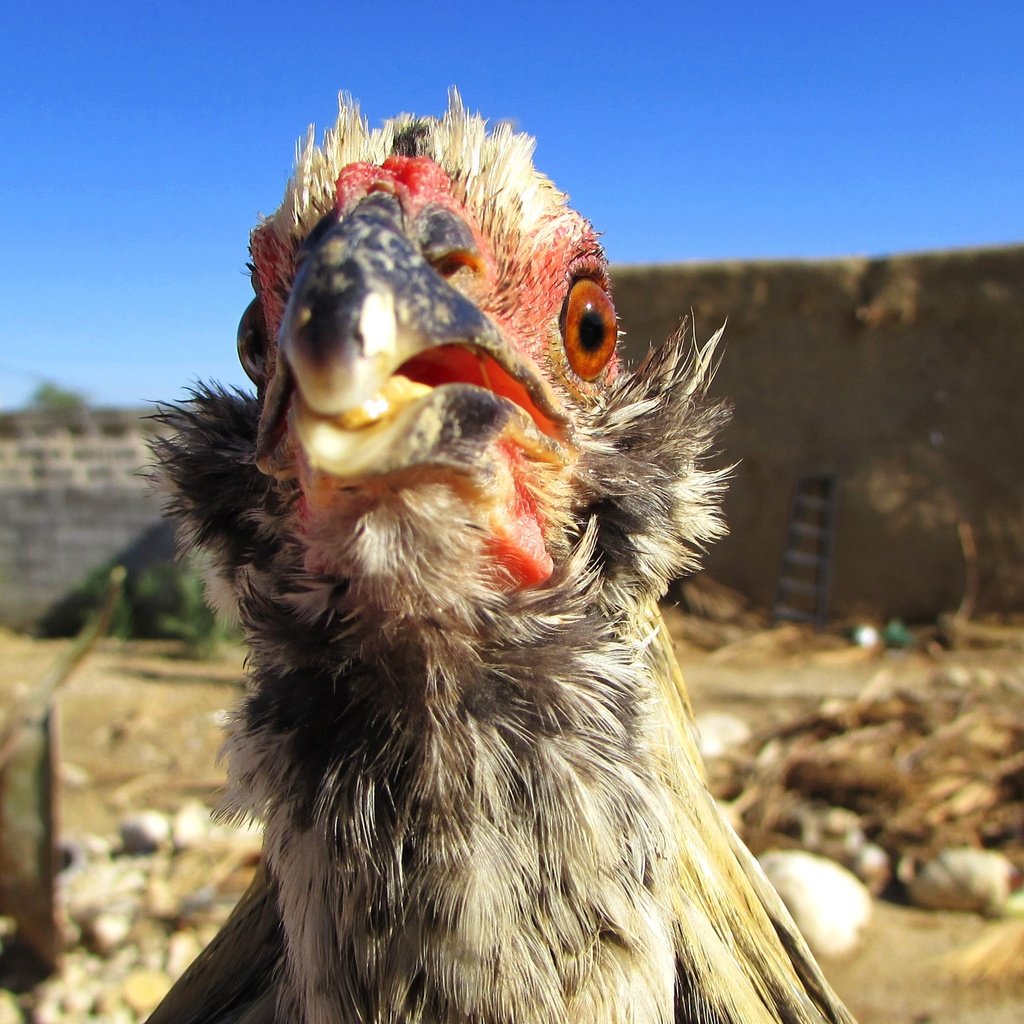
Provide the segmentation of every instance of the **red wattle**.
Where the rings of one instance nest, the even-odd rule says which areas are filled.
[[[515,586],[519,588],[542,583],[553,574],[553,561],[546,547],[541,516],[536,500],[521,481],[522,456],[519,450],[508,441],[498,446],[508,462],[514,481],[513,498],[491,521],[492,533],[487,547],[495,563],[508,574]]]

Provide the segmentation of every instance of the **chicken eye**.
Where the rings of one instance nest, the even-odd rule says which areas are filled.
[[[566,299],[562,316],[562,335],[565,352],[571,369],[585,381],[594,381],[602,372],[614,353],[617,339],[617,322],[614,308],[607,292],[591,278],[581,278],[573,283]]]
[[[240,320],[237,336],[237,349],[240,362],[246,374],[253,383],[260,387],[266,382],[267,335],[263,319],[261,302],[257,295],[247,307]]]

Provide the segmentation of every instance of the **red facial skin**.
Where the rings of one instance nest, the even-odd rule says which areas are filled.
[[[543,519],[536,500],[523,484],[521,467],[524,457],[523,452],[510,441],[502,440],[497,447],[508,463],[514,480],[514,499],[491,523],[492,533],[489,539],[489,552],[495,564],[504,570],[516,589],[541,583],[548,579],[553,571],[553,560],[545,545]]]
[[[459,187],[431,158],[391,156],[379,166],[359,161],[343,168],[336,181],[334,209],[341,217],[370,192],[385,191],[397,196],[410,224],[426,204],[436,204],[455,212],[471,228],[481,259],[471,298],[496,322],[508,342],[538,367],[552,364],[551,337],[570,282],[577,275],[591,276],[605,285],[605,261],[594,230],[578,214],[561,205],[529,238],[511,231],[492,242],[484,236],[475,218],[455,193]],[[514,481],[514,498],[491,521],[490,556],[500,576],[516,588],[540,584],[553,573],[553,563],[544,541],[545,522],[536,501],[522,482],[525,453],[508,439],[498,442],[497,452],[507,463]],[[272,231],[262,227],[253,232],[251,243],[255,282],[262,298],[265,320],[272,338],[279,327],[294,271],[294,251],[284,245]],[[615,356],[605,371],[604,380],[612,380],[618,368]]]

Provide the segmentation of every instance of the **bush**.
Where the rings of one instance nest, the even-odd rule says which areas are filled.
[[[107,563],[91,571],[81,583],[51,607],[41,618],[37,624],[37,633],[44,637],[66,637],[78,635],[92,615],[100,609],[107,594],[113,563]],[[132,634],[132,617],[130,603],[127,598],[128,585],[127,580],[113,611],[107,634],[127,640]]]
[[[191,655],[199,657],[211,655],[219,642],[232,636],[231,630],[221,624],[206,603],[202,580],[195,566],[186,563],[156,563],[128,576],[112,617],[108,634],[124,639],[171,639],[181,641]],[[38,631],[43,637],[77,636],[91,615],[99,609],[107,592],[112,562],[95,569],[70,593],[50,609],[39,622]]]
[[[143,637],[177,639],[183,641],[190,652],[202,656],[211,654],[219,642],[227,637],[228,633],[205,601],[203,581],[195,568],[174,563],[164,563],[152,566],[141,574],[135,589],[133,608],[134,636]]]

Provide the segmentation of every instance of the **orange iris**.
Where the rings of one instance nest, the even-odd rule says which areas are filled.
[[[614,353],[617,339],[617,322],[614,308],[607,292],[591,278],[579,278],[570,288],[563,311],[562,330],[564,348],[570,367],[579,377],[588,382],[596,380],[607,365]]]

